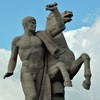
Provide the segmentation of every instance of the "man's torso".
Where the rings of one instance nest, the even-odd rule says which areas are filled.
[[[19,56],[22,62],[22,67],[24,67],[24,70],[21,70],[24,71],[25,70],[26,71],[30,71],[35,72],[35,69],[37,72],[38,69],[43,68],[44,64],[43,60],[44,62],[44,49],[42,41],[37,37],[35,36],[27,36],[23,35],[19,40],[18,42],[17,40],[16,46],[17,44]]]

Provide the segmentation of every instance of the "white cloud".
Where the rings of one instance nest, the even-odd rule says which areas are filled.
[[[4,49],[0,49],[0,100],[24,100],[24,96],[22,92],[21,83],[20,85],[19,78],[20,76],[18,72],[20,69],[21,64],[18,58],[18,61],[17,66],[15,67],[17,67],[15,71],[15,76],[14,74],[11,78],[10,76],[9,78],[4,80],[3,77],[7,70],[8,61],[10,57],[10,51],[8,51]]]
[[[91,58],[91,62],[92,78],[92,82],[91,89],[88,91],[84,90],[81,85],[84,78],[83,76],[84,70],[83,65],[82,67],[78,74],[73,81],[73,85],[74,87],[72,88],[73,92],[69,90],[68,91],[66,87],[66,95],[67,95],[66,98],[68,98],[67,96],[68,96],[67,92],[69,93],[69,97],[73,98],[71,100],[79,99],[80,100],[99,100],[100,98],[99,94],[100,88],[99,84],[100,82],[99,74],[100,68],[100,62],[99,64],[100,56],[100,44],[99,46],[100,40],[100,17],[98,17],[95,22],[91,27],[83,27],[79,29],[68,31],[69,32],[64,32],[64,35],[68,44],[71,49],[75,54],[76,58],[78,58],[81,54],[81,53],[85,52],[89,54]],[[73,93],[73,97],[71,96]]]
[[[83,75],[83,68],[81,68],[81,69],[74,79],[73,82],[73,87],[71,88],[66,88],[66,99],[71,100],[99,100],[100,98],[99,92],[100,90],[100,85],[99,87],[100,80],[99,76],[100,70],[100,62],[99,64],[100,56],[100,44],[99,46],[100,40],[100,18],[98,17],[95,23],[90,27],[83,27],[79,29],[68,31],[70,32],[64,32],[64,35],[68,44],[71,49],[75,54],[76,58],[80,56],[81,53],[85,52],[89,54],[91,58],[91,62],[92,76],[92,82],[91,89],[88,91],[87,91],[84,89],[83,89],[82,85],[81,85],[84,78]],[[21,87],[20,80],[20,69],[21,63],[19,59],[18,60],[18,61],[15,72],[13,76],[9,78],[4,80],[3,77],[7,69],[8,61],[10,57],[10,51],[4,50],[5,49],[0,49],[0,100],[24,100],[24,95]]]

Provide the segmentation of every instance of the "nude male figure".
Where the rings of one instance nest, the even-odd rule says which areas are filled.
[[[21,80],[22,86],[25,96],[25,100],[39,100],[39,96],[40,88],[36,88],[36,85],[41,85],[42,81],[42,77],[44,68],[43,69],[44,65],[45,51],[44,46],[45,42],[44,44],[43,42],[40,38],[35,35],[39,33],[37,32],[35,32],[36,26],[36,22],[35,18],[28,16],[30,17],[25,17],[22,22],[24,29],[24,34],[21,36],[15,38],[12,43],[11,57],[9,62],[8,69],[7,73],[5,74],[4,78],[9,77],[12,75],[13,75],[14,70],[16,66],[17,58],[18,53],[19,55],[19,56],[22,62],[21,75]],[[51,54],[55,54],[55,53],[57,49],[53,48],[55,49],[50,50],[49,46],[45,45],[45,46]],[[47,6],[49,11],[56,11],[52,9],[55,9],[56,5],[54,3],[53,5]],[[39,81],[36,80],[38,79]],[[59,31],[59,28],[58,29]]]
[[[43,64],[44,55],[43,44],[40,39],[35,36],[36,21],[35,20],[33,17],[26,17],[23,21],[24,30],[24,35],[15,38],[12,43],[12,49],[11,56],[8,67],[8,71],[5,75],[4,78],[8,77],[12,75],[16,65],[17,60],[17,56],[19,53],[19,56],[22,62],[21,75],[21,80],[22,86],[25,96],[25,100],[37,100],[37,94],[35,86],[35,80],[36,76],[38,73],[42,73],[43,71],[44,62]]]

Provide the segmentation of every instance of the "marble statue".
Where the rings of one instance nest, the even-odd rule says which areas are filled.
[[[89,89],[91,84],[91,80],[90,82],[91,77],[90,62],[90,57],[85,53],[81,54],[81,55],[76,61],[75,58],[74,53],[70,50],[66,42],[62,33],[62,32],[65,28],[66,23],[71,21],[71,16],[72,18],[73,14],[71,11],[65,11],[62,13],[60,13],[57,7],[57,3],[52,3],[54,4],[50,4],[46,5],[46,10],[52,11],[51,12],[47,18],[46,29],[41,31],[36,31],[36,20],[34,17],[30,16],[25,17],[22,21],[23,28],[24,30],[24,34],[20,36],[14,38],[12,42],[11,55],[8,66],[8,69],[5,75],[4,74],[4,79],[13,75],[14,74],[14,70],[16,66],[17,60],[17,58],[18,54],[22,62],[21,73],[21,82],[23,91],[25,95],[25,100],[64,100],[64,88],[65,86],[70,87],[72,87],[72,80],[79,70],[82,64],[84,63],[84,69],[85,67],[84,73],[85,79],[83,82],[83,86],[85,89]]]

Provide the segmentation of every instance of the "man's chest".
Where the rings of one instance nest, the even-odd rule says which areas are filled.
[[[43,43],[42,45],[42,42],[38,37],[34,36],[24,36],[17,42],[17,47],[18,45],[19,49],[27,49],[34,48],[38,48],[42,47]]]

